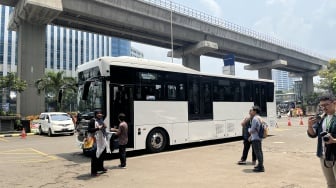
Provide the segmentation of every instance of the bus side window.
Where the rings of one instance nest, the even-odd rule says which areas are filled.
[[[185,100],[185,91],[186,93],[185,89],[184,84],[179,84],[179,86],[177,92],[177,99],[180,100]]]
[[[162,98],[162,86],[160,84],[156,84],[155,87],[155,91],[154,92],[156,99],[157,100],[161,100]]]
[[[151,87],[145,87],[144,91],[144,93],[145,91],[144,96],[146,96],[146,100],[156,100],[154,89]]]
[[[135,93],[135,97],[137,100],[141,100],[142,99],[141,92],[141,87],[140,86],[136,86]]]
[[[167,87],[167,97],[169,100],[173,100],[176,99],[176,86],[171,84],[168,84]]]

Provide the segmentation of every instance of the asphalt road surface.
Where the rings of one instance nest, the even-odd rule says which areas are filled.
[[[210,187],[215,188],[231,187],[266,188],[292,188],[327,187],[320,167],[319,160],[315,155],[316,147],[316,139],[308,138],[306,134],[307,118],[303,119],[304,125],[299,125],[299,118],[291,119],[292,126],[287,126],[287,118],[283,118],[278,121],[278,128],[270,129],[271,136],[263,140],[263,145],[265,172],[261,173],[252,172],[253,167],[250,161],[247,165],[237,165],[237,161],[240,159],[243,145],[242,140],[232,139],[216,142],[210,142],[179,146],[165,152],[154,154],[150,154],[140,151],[127,153],[127,169],[118,169],[119,160],[116,155],[112,155],[105,163],[108,172],[94,178],[90,177],[90,158],[83,156],[76,144],[74,136],[61,136],[51,137],[35,135],[24,138],[16,137],[0,138],[0,187],[7,188],[15,187],[50,188],[104,187],[143,188],[159,187],[196,188]],[[251,152],[247,158],[251,161]]]

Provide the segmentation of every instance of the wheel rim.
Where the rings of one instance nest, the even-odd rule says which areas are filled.
[[[160,149],[163,145],[164,141],[164,137],[161,133],[157,132],[153,134],[151,138],[151,147],[155,149]]]

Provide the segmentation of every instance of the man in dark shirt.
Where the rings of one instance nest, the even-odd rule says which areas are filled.
[[[249,116],[244,119],[241,123],[241,124],[243,128],[243,142],[244,146],[242,156],[240,161],[238,161],[238,164],[241,165],[245,165],[246,163],[247,158],[249,151],[250,148],[252,144],[251,143],[249,140],[250,135],[248,129],[251,128],[251,109],[249,112]],[[255,165],[256,163],[256,156],[254,152],[253,147],[252,148],[252,165]]]
[[[128,126],[126,122],[125,123],[125,118],[126,118],[125,114],[121,113],[118,115],[119,123],[120,121],[119,127],[118,129],[114,128],[111,128],[111,131],[115,131],[117,136],[118,136],[119,150],[120,159],[120,163],[119,167],[122,168],[126,168],[126,146],[128,142]]]

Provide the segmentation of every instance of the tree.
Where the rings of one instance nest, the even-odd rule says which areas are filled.
[[[331,59],[328,64],[326,69],[320,71],[319,74],[319,75],[321,78],[320,84],[316,85],[316,87],[317,87],[331,93],[336,94],[336,59]]]
[[[0,89],[3,89],[2,104],[6,103],[6,93],[4,89],[6,89],[8,92],[13,91],[20,93],[26,89],[27,85],[26,81],[22,80],[17,77],[15,73],[11,72],[10,72],[5,76],[0,78]],[[10,110],[10,107],[9,108]]]
[[[1,78],[0,79],[0,88],[7,88],[11,91],[15,91],[20,93],[26,89],[27,85],[26,81],[19,79],[15,74],[15,73],[10,72],[5,76]]]
[[[64,71],[58,72],[54,72],[50,71],[45,74],[44,77],[39,79],[35,81],[35,85],[37,88],[39,95],[41,91],[45,91],[46,95],[46,101],[48,106],[52,106],[54,107],[56,111],[63,111],[61,103],[57,103],[57,99],[61,96],[58,95],[63,95],[63,93],[65,94],[69,92],[76,92],[76,88],[75,83],[76,85],[76,81],[74,78],[70,77],[63,77]],[[66,92],[63,91],[68,91]]]

